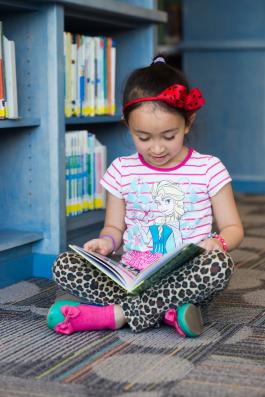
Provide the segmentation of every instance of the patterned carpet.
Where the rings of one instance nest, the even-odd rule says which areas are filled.
[[[237,268],[228,290],[204,311],[205,330],[202,336],[195,339],[181,338],[172,329],[165,326],[135,335],[127,328],[116,332],[106,331],[75,334],[69,337],[53,333],[46,327],[45,320],[47,309],[55,299],[56,289],[53,282],[42,279],[31,279],[0,290],[0,396],[9,397],[25,396],[30,397],[71,397],[95,396],[162,397],[170,396],[193,397],[258,397],[265,396],[265,207],[265,196],[252,196],[242,195],[237,198],[247,236],[240,248],[233,253]]]

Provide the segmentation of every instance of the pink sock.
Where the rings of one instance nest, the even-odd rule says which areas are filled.
[[[94,330],[109,329],[116,329],[115,317],[114,312],[114,305],[104,306],[96,306],[81,304],[77,306],[64,305],[60,308],[62,313],[65,317],[64,321],[58,324],[54,328],[54,330],[59,333],[66,334],[71,334],[76,331]]]

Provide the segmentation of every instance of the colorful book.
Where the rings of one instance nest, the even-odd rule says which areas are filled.
[[[64,75],[65,79],[65,105],[64,103],[66,117],[71,117],[72,115],[71,91],[72,90],[71,85],[71,75],[72,71],[71,60],[71,51],[72,37],[71,33],[67,32],[64,32],[64,49],[65,71]]]
[[[94,252],[90,252],[86,251],[82,248],[75,245],[69,245],[70,248],[84,259],[90,264],[95,267],[111,279],[128,293],[134,295],[140,294],[141,293],[159,281],[164,277],[181,266],[183,266],[190,260],[196,256],[204,252],[203,248],[197,245],[189,244],[180,248],[179,250],[163,255],[160,260],[155,262],[142,271],[131,267],[121,262],[117,262],[108,257],[102,255]]]
[[[116,45],[114,40],[109,37],[93,37],[65,32],[64,37],[65,79],[65,113],[66,117],[77,116],[91,116],[108,114],[111,115],[115,114],[115,86],[116,64]]]
[[[89,197],[88,204],[88,208],[89,210],[94,209],[94,195],[95,191],[94,176],[95,171],[94,164],[94,157],[95,139],[95,135],[91,133],[88,132],[87,151],[87,155],[88,173],[89,177],[88,178],[88,199]]]
[[[110,96],[111,94],[110,105],[110,114],[113,115],[115,114],[116,110],[116,102],[115,91],[116,71],[116,43],[113,39],[112,41],[111,56],[111,91]]]
[[[106,146],[102,145],[97,139],[95,139],[94,154],[94,208],[97,209],[105,208],[106,206],[106,195],[105,190],[100,183],[100,181],[105,173],[106,171]]]
[[[11,40],[8,40],[4,35],[3,39],[4,57],[5,62],[4,63],[4,72],[6,83],[6,117],[10,119],[18,119],[18,109],[17,88],[16,67],[15,46],[15,42]]]
[[[95,41],[93,37],[88,36],[84,38],[85,54],[85,87],[84,100],[84,104],[82,108],[82,116],[95,116]]]
[[[106,147],[99,142],[94,135],[86,130],[66,132],[65,139],[65,165],[66,169],[65,173],[66,177],[66,216],[73,216],[78,215],[89,210],[105,208],[106,202],[106,195],[105,191],[99,182],[106,171]]]
[[[71,35],[71,41],[72,39],[71,46],[71,79],[70,77],[71,85],[71,114],[75,116],[78,116],[78,87],[77,66],[77,50],[76,35]]]
[[[86,36],[84,37],[85,57],[85,79],[84,83],[85,87],[84,98],[84,104],[82,107],[82,116],[95,116],[95,42],[93,37]]]
[[[84,103],[84,92],[85,88],[84,86],[85,80],[84,82],[85,70],[85,56],[84,49],[85,51],[84,42],[84,36],[79,34],[76,35],[77,49],[77,66],[76,64],[77,70],[76,68],[77,76],[77,100],[76,115],[78,116],[82,115],[82,107]]]
[[[112,76],[112,38],[108,37],[106,40],[106,64],[107,74],[106,78],[107,86],[107,90],[106,94],[107,98],[106,113],[108,114],[112,114],[112,104],[111,106],[112,100],[112,83],[113,85]]]
[[[104,113],[105,108],[104,103],[104,41],[102,37],[95,37],[95,67],[96,73],[95,100],[96,114],[99,115],[105,114]]]
[[[5,81],[4,62],[4,57],[3,38],[3,24],[0,20],[0,119],[2,119],[6,118],[6,106],[5,87]]]

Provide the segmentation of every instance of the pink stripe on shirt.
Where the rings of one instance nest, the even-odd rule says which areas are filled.
[[[230,180],[229,181],[231,180],[231,177],[229,176],[225,178],[220,181],[215,185],[210,188],[212,189],[209,189],[209,193],[210,192],[218,186],[223,185],[223,182]]]

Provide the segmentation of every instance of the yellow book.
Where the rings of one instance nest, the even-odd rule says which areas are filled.
[[[96,138],[95,140],[94,155],[94,159],[95,179],[94,177],[95,184],[94,201],[94,205],[96,209],[105,208],[106,206],[106,195],[105,190],[100,183],[100,181],[105,173],[106,171],[106,146],[102,145]]]
[[[64,49],[65,71],[64,75],[65,79],[65,99],[64,106],[65,116],[67,117],[71,117],[72,115],[71,92],[71,47],[72,37],[71,33],[67,32],[64,32]]]

